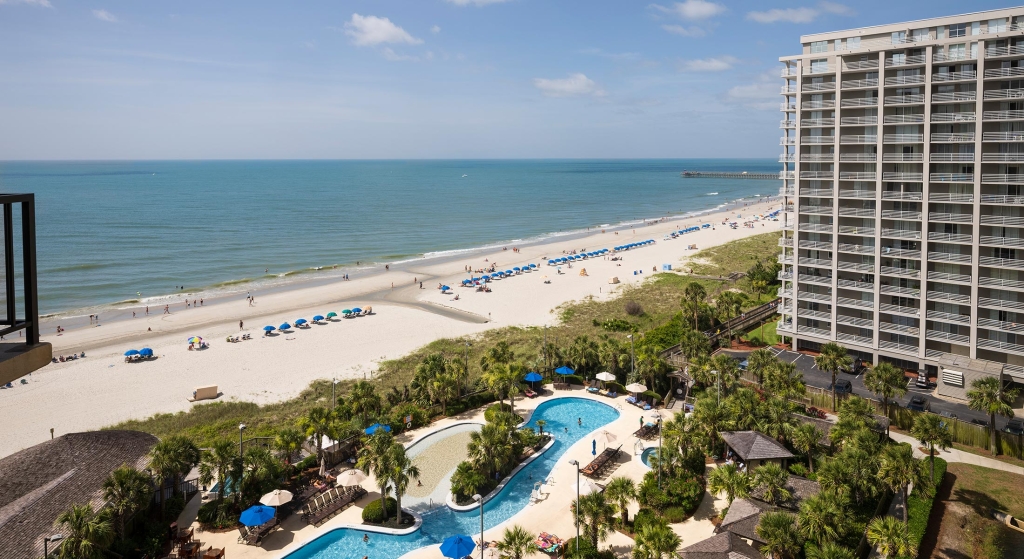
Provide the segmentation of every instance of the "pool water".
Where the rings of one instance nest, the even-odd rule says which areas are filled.
[[[546,421],[545,432],[553,434],[555,441],[548,450],[517,473],[502,490],[484,505],[484,525],[488,529],[507,520],[527,506],[534,482],[547,478],[555,465],[569,447],[595,430],[617,419],[620,412],[605,404],[587,399],[568,397],[541,403],[526,426],[536,429],[536,420]],[[463,512],[455,512],[445,506],[423,515],[423,523],[419,530],[407,536],[394,536],[347,528],[334,529],[288,555],[286,559],[360,559],[365,556],[371,559],[395,559],[411,551],[427,546],[438,545],[447,537],[457,534],[476,536],[479,532],[479,509]],[[369,535],[369,543],[361,541],[365,532]],[[577,424],[577,418],[583,418],[582,426]]]
[[[653,456],[656,460],[658,453],[658,447],[649,447],[644,450],[641,455],[641,462],[649,468],[653,468],[653,467],[649,459]]]

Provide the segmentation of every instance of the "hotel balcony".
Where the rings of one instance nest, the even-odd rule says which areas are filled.
[[[1020,226],[1024,226],[1024,217],[1016,216],[981,215],[980,224],[989,225]]]
[[[832,206],[803,205],[801,205],[801,213],[805,214],[824,215],[830,215],[834,212]]]
[[[1015,333],[1024,333],[1024,323],[1008,322],[992,319],[979,317],[977,323],[978,327],[983,328]],[[929,318],[932,316],[929,312]]]
[[[865,107],[874,107],[878,105],[879,98],[875,97],[860,97],[858,98],[842,98],[840,104],[842,108]]]
[[[840,172],[840,180],[857,180],[874,181],[876,178],[876,172]]]
[[[882,266],[880,269],[880,274],[888,276],[903,277],[913,279],[920,279],[920,270],[905,268],[901,268],[889,266]]]
[[[942,272],[930,271],[927,274],[927,279],[932,281],[953,282],[970,284],[972,280],[971,275],[955,274]],[[979,281],[986,279],[992,279],[990,278],[979,278]],[[1024,282],[1022,282],[1022,287],[1024,287]]]
[[[984,72],[984,79],[996,79],[1003,78],[1024,76],[1024,67],[1013,67],[1009,68],[996,68],[986,69]]]
[[[872,88],[877,89],[879,82],[877,78],[870,79],[843,80],[841,85],[843,90],[859,89],[866,88]]]
[[[872,60],[860,60],[848,62],[843,62],[846,71],[863,70],[874,69],[878,68],[878,59]]]
[[[782,153],[777,161],[785,163],[788,162],[796,162],[796,155],[794,154]]]
[[[1019,142],[1024,141],[1024,132],[984,132],[981,139],[985,142]],[[971,138],[970,141],[973,141],[973,133]]]
[[[952,302],[969,305],[971,301],[971,297],[969,294],[957,293],[950,293],[939,291],[927,291],[927,299],[931,301],[943,301]]]
[[[797,296],[798,300],[802,300],[820,302],[831,303],[831,295],[827,294],[816,293],[807,291],[798,291]]]
[[[803,128],[826,127],[833,127],[835,124],[835,118],[820,118],[818,119],[802,119],[800,122],[800,126]]]
[[[822,329],[803,325],[799,325],[796,331],[800,334],[805,334],[821,338],[828,339],[831,337],[831,331]]]
[[[1024,162],[1024,153],[982,153],[982,162],[988,163],[990,162],[994,163],[1005,162]]]
[[[931,221],[950,223],[973,223],[973,214],[955,213],[933,212],[929,212],[928,217],[930,222]]]
[[[1018,269],[1024,269],[1024,260],[1005,258],[1001,258],[986,256],[979,256],[979,265],[983,266],[994,267]]]
[[[796,120],[781,120],[780,123],[780,128],[787,129],[795,129],[797,124]]]
[[[808,274],[798,274],[798,281],[801,283],[807,283],[821,285],[831,285],[832,281],[832,277],[823,276],[819,276]]]
[[[923,153],[883,153],[883,162],[923,162]]]
[[[785,180],[788,179],[795,179],[796,177],[796,172],[794,171],[780,171],[779,174],[779,179]]]
[[[912,259],[921,260],[921,251],[918,250],[902,249],[886,247],[881,247],[881,256],[889,258]]]
[[[924,139],[924,134],[883,134],[883,143],[923,143]]]
[[[917,172],[883,172],[883,181],[899,181],[922,182],[923,178],[923,173]],[[903,199],[901,198],[891,198],[894,199]],[[916,198],[920,200],[920,197]]]
[[[926,312],[928,320],[937,320],[945,322],[963,324],[970,324],[971,319],[970,315],[953,314],[931,310],[927,310]]]
[[[886,210],[882,210],[881,215],[882,219],[907,220],[920,221],[922,218],[922,213],[914,211]]]
[[[1013,310],[1017,311],[1024,310],[1024,302],[999,299],[983,297],[979,297],[978,302],[978,306],[987,308]]]
[[[837,340],[840,341],[859,345],[869,347],[873,344],[873,339],[845,332],[838,331],[836,335]]]
[[[973,241],[973,235],[967,234],[956,234],[936,232],[933,231],[928,233],[928,241],[952,243],[971,244]]]
[[[994,111],[983,111],[983,120],[990,121],[1001,121],[1024,120],[1024,110],[998,110]]]
[[[910,85],[923,84],[925,81],[925,75],[912,75],[908,76],[885,77],[884,84],[887,86],[895,86]]]
[[[800,171],[800,179],[832,179],[834,175],[833,171]]]
[[[870,274],[874,273],[875,269],[874,265],[870,264],[850,262],[841,261],[837,264],[837,268],[842,271],[846,271]]]
[[[830,162],[834,161],[836,153],[832,152],[820,154],[806,153],[800,154],[800,158],[801,162]]]
[[[1001,247],[1024,248],[1024,238],[995,236],[981,236],[979,240],[980,245]]]
[[[804,101],[801,105],[802,110],[825,109],[835,108],[835,100],[822,100],[820,101]],[[795,110],[794,106],[791,110]]]
[[[908,115],[885,115],[883,118],[883,124],[907,124],[924,123],[924,114],[910,114]]]
[[[970,340],[968,335],[955,334],[947,332],[932,330],[926,330],[926,339],[936,341],[942,341],[961,344],[969,344]]]
[[[816,311],[802,308],[798,308],[796,313],[798,318],[810,318],[828,321],[831,321],[832,316],[830,312]]]
[[[957,71],[959,72],[934,73],[931,77],[933,83],[944,82],[967,81],[975,81],[977,78],[977,71]]]
[[[856,290],[867,291],[873,291],[874,287],[874,283],[863,282],[854,280],[838,279],[836,283],[837,287]]]
[[[908,94],[910,95],[885,96],[884,103],[886,106],[895,105],[905,105],[924,104],[924,95],[918,94]]]
[[[875,247],[871,245],[862,245],[846,243],[840,243],[838,246],[838,252],[861,254],[868,254],[870,255],[875,253]]]
[[[929,178],[929,182],[961,182],[974,183],[974,174],[954,173],[930,173]]]
[[[983,203],[1010,205],[1019,205],[1024,204],[1024,196],[992,194],[982,194],[979,200]]]
[[[877,116],[863,116],[861,117],[842,117],[840,120],[840,124],[844,126],[852,126],[875,125],[879,122]]]
[[[970,152],[968,153],[932,153],[929,157],[932,162],[974,162],[976,158],[975,153]]]
[[[798,229],[799,231],[804,232],[816,232],[833,233],[833,226],[829,224],[813,223],[800,223]]]
[[[801,196],[818,197],[832,197],[834,193],[833,189],[829,188],[801,188],[799,192]]]
[[[904,239],[919,240],[923,237],[921,231],[888,229],[884,228],[881,232],[881,236],[887,238]]]
[[[797,137],[781,137],[780,140],[780,145],[796,145],[797,141]]]
[[[985,58],[996,58],[1010,56],[1019,56],[1024,55],[1024,45],[1017,45],[1015,46],[996,47],[992,46],[985,48]]]
[[[781,69],[781,77],[785,78],[790,77],[794,77],[799,75],[799,69],[796,67],[789,67]]]
[[[920,333],[920,329],[918,327],[881,321],[880,320],[878,328],[880,331],[894,333],[903,334],[917,337]]]
[[[986,90],[984,93],[983,99],[987,101],[990,100],[1015,99],[1020,99],[1024,98],[1024,89],[1018,88],[1011,89],[998,89]]]
[[[846,307],[865,309],[872,309],[874,306],[874,301],[857,299],[845,297],[837,297],[837,304]]]
[[[842,153],[839,157],[840,162],[877,162],[877,153]]]
[[[831,91],[835,90],[836,86],[836,82],[826,82],[822,83],[804,83],[802,86],[802,92],[810,92]]]
[[[842,315],[837,314],[835,322],[838,324],[866,328],[873,328],[873,320],[857,317]]]
[[[853,217],[870,217],[872,218],[876,216],[876,210],[872,208],[850,208],[840,207],[838,213],[840,216]]]
[[[920,289],[902,287],[890,285],[880,285],[879,289],[881,294],[889,295],[906,296],[916,298],[920,298],[921,294]]]
[[[975,101],[977,97],[977,93],[973,91],[967,92],[954,92],[934,93],[932,96],[932,103],[939,103],[962,102]]]
[[[820,259],[808,257],[800,257],[798,261],[799,265],[804,266],[808,266],[826,268],[832,268],[833,261],[829,259]]]
[[[923,192],[907,191],[883,191],[881,196],[883,200],[921,201],[923,197]]]
[[[786,95],[796,94],[797,92],[797,88],[794,84],[794,86],[790,86],[786,85],[788,86],[782,86],[781,89],[781,94]]]
[[[1024,174],[982,174],[982,183],[1009,184],[1024,184]]]
[[[878,139],[877,135],[841,135],[840,140],[840,144],[876,144]]]
[[[831,144],[835,144],[835,136],[803,136],[800,140],[801,144],[810,145]]]
[[[997,341],[979,337],[977,340],[977,347],[980,348],[993,349],[1017,355],[1024,355],[1024,345],[1015,344],[1006,342]]]
[[[974,122],[976,119],[976,112],[957,112],[953,113],[931,113],[931,122]]]
[[[933,62],[938,63],[942,63],[962,61],[973,60],[974,58],[969,51],[962,51],[964,52],[948,53],[937,52],[933,54]]]
[[[841,226],[839,228],[839,234],[856,235],[867,237],[871,237],[875,236],[876,229],[872,227]]]
[[[905,56],[899,59],[895,59],[891,57],[885,59],[885,67],[902,67],[916,65],[921,65],[925,63],[925,55],[913,55],[911,56]]]
[[[890,351],[912,355],[918,355],[919,346],[901,343],[888,340],[879,340],[878,345],[879,349],[885,349]]]
[[[920,311],[918,308],[909,306],[904,306],[885,303],[880,303],[878,306],[878,311],[888,313],[909,316],[920,316]]]
[[[844,189],[839,191],[839,198],[858,199],[873,199],[877,196],[874,190],[853,189]]]
[[[785,247],[789,247],[793,246],[793,238],[789,237],[780,237],[778,244],[780,246]]]
[[[929,140],[934,143],[971,143],[975,142],[975,133],[971,132],[966,133],[932,133]]]
[[[928,260],[935,262],[944,262],[966,264],[971,264],[972,260],[972,254],[953,253],[930,251],[928,253]]]
[[[798,245],[800,249],[818,250],[831,251],[833,248],[833,243],[826,241],[820,241],[800,240]]]

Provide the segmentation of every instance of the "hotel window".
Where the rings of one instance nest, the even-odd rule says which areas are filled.
[[[828,71],[827,59],[817,59],[811,61],[811,73],[823,73]]]
[[[976,59],[978,56],[978,43],[974,42],[976,43],[971,43],[971,47],[970,54],[971,59]]]
[[[945,38],[945,26],[938,26],[936,29],[936,37],[937,39],[941,39]]]
[[[847,40],[848,49],[856,49],[860,47],[860,37],[852,37]]]
[[[845,50],[844,43],[843,39],[838,39],[834,41],[834,51],[840,51]]]
[[[903,65],[907,62],[905,60],[906,54],[904,53],[894,53],[892,56],[892,66],[898,66]]]
[[[980,22],[972,22],[971,25],[971,34],[974,35],[979,35],[981,32],[980,26]]]
[[[817,41],[811,43],[810,52],[813,53],[822,53],[827,52],[827,47],[828,41]]]
[[[960,23],[958,24],[954,24],[949,26],[949,38],[956,38],[966,36],[966,23]]]
[[[929,30],[926,28],[922,29],[916,29],[912,31],[913,41],[915,42],[924,41],[929,39]]]
[[[902,31],[897,32],[893,32],[891,35],[891,43],[895,45],[898,44],[902,44],[906,42],[906,33]]]
[[[993,33],[1006,32],[1006,20],[1002,18],[995,19],[989,20],[988,25],[988,32]]]
[[[948,60],[964,60],[966,57],[966,44],[955,44],[949,45],[948,50]]]

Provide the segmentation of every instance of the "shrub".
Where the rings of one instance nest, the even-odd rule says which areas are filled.
[[[642,508],[634,515],[633,522],[633,532],[636,533],[645,525],[658,524],[666,524],[665,519],[659,515],[656,511],[648,508]]]
[[[595,327],[599,327],[605,330],[615,332],[634,332],[638,330],[637,326],[625,320],[616,318],[604,321],[593,320],[593,324]]]
[[[605,386],[607,390],[617,392],[615,393],[621,394],[626,393],[625,387],[621,384],[613,381],[608,381],[610,382],[605,382]]]
[[[412,428],[417,428],[427,424],[429,421],[429,415],[426,410],[412,403],[404,403],[392,409],[388,416],[388,423],[399,432],[405,429],[405,420],[408,416],[412,416]]]
[[[490,406],[485,411],[485,421],[489,423],[494,423],[498,421],[500,415],[512,415],[512,409],[509,404],[499,403]],[[519,421],[521,421],[520,417]]]
[[[362,512],[362,520],[367,523],[376,524],[382,523],[388,518],[397,514],[397,504],[394,498],[386,497],[386,513],[382,511],[380,499],[374,499],[366,505]]]
[[[185,508],[185,499],[183,495],[177,495],[179,496],[172,497],[168,499],[164,507],[164,518],[176,519]]]
[[[924,483],[919,487],[915,487],[908,499],[908,530],[912,543],[915,548],[919,545],[926,531],[936,491]],[[940,484],[946,471],[947,462],[940,458],[935,458],[935,480]],[[926,480],[930,479],[930,458],[924,458],[922,462]]]
[[[797,476],[802,477],[806,477],[808,470],[806,465],[797,461],[796,463],[790,464],[789,468],[789,472]]]
[[[577,537],[570,538],[565,542],[564,547],[565,553],[564,557],[567,559],[596,559],[598,556],[598,552],[589,539],[585,536],[580,536],[577,550]]]
[[[688,512],[683,507],[669,507],[664,510],[663,515],[664,520],[670,524],[675,523],[680,523],[687,519],[689,516]]]
[[[302,460],[296,464],[296,469],[300,471],[317,466],[317,457],[315,453],[307,457]]]
[[[575,385],[580,385],[581,387],[585,382],[582,376],[576,375],[563,375],[561,381],[567,383]]]
[[[656,402],[661,400],[663,398],[659,394],[651,390],[647,390],[640,395],[647,398],[652,398]]]
[[[643,314],[643,310],[640,304],[634,300],[630,300],[625,303],[624,308],[627,315],[632,316],[639,316]]]
[[[233,503],[229,500],[225,499],[220,501],[216,500],[211,501],[200,506],[196,517],[203,529],[222,529],[234,527],[238,524],[237,517],[234,510]]]
[[[468,461],[463,461],[457,467],[451,478],[451,491],[457,502],[461,504],[466,502],[473,495],[481,491],[488,484],[489,480]]]
[[[681,477],[668,480],[663,480],[663,486],[669,502],[669,507],[677,507],[682,509],[687,517],[692,514],[696,510],[704,496],[705,488],[701,478],[685,477]],[[667,507],[665,511],[667,515]]]

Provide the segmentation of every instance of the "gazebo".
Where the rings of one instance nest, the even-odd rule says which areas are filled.
[[[784,469],[787,460],[795,456],[780,443],[772,438],[755,431],[732,431],[720,433],[724,442],[743,462],[749,471],[766,462],[778,462]]]
[[[726,516],[716,530],[720,533],[729,532],[756,543],[766,543],[756,532],[756,528],[759,523],[761,515],[765,512],[779,510],[774,506],[755,499],[736,499],[729,507]]]
[[[764,557],[758,550],[749,544],[740,537],[730,532],[723,532],[714,536],[695,543],[680,550],[678,555],[683,559],[763,559]]]

